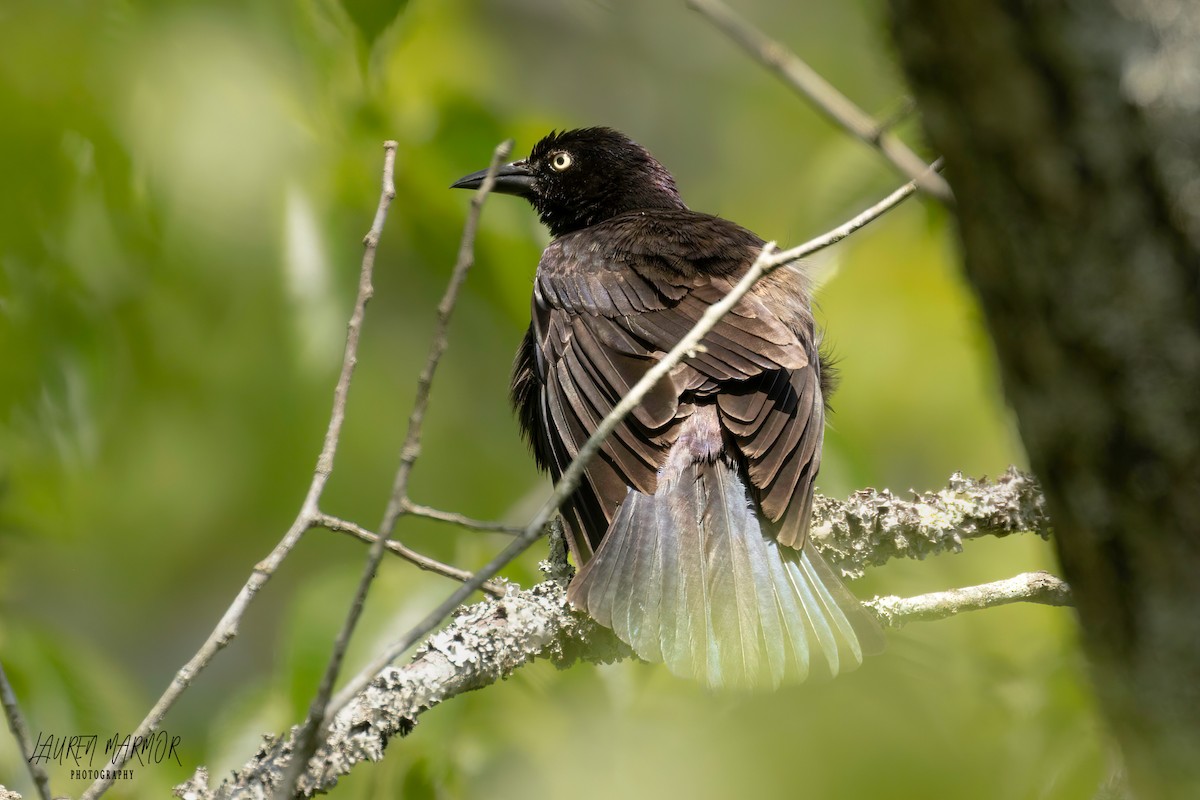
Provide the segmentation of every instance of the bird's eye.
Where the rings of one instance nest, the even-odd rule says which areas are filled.
[[[560,152],[555,154],[551,161],[551,166],[555,171],[562,172],[571,166],[572,162],[571,156],[565,152]]]

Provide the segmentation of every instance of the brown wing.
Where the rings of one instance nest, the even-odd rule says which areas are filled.
[[[722,298],[761,250],[762,240],[728,221],[684,211],[628,214],[552,242],[544,254],[536,277],[530,333],[514,374],[514,398],[535,454],[556,479],[584,441],[634,383],[691,328],[711,304]],[[577,558],[585,562],[602,537],[629,489],[650,494],[679,424],[698,403],[717,403],[725,429],[767,518],[775,522],[780,543],[798,547],[803,543],[824,428],[819,369],[806,293],[797,276],[777,273],[748,294],[703,340],[701,347],[674,370],[614,432],[590,467],[568,510]]]

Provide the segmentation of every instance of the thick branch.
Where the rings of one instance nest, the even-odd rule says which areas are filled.
[[[819,495],[815,500],[812,536],[831,564],[847,578],[861,577],[864,568],[881,564],[898,557],[919,559],[948,550],[960,552],[963,540],[987,535],[1002,536],[1016,532],[1035,532],[1047,539],[1051,531],[1040,488],[1032,476],[1011,467],[994,482],[979,481],[955,472],[944,489],[916,495],[910,500],[901,499],[888,490],[867,489],[856,492],[842,502]]]
[[[304,796],[328,790],[360,761],[381,759],[390,738],[409,734],[421,713],[456,695],[494,683],[539,655],[555,649],[561,639],[592,625],[569,611],[562,587],[549,581],[528,590],[466,608],[449,627],[432,636],[405,667],[387,667],[333,719],[324,742],[309,762],[298,786]],[[291,763],[297,726],[287,737],[268,738],[252,760],[214,792],[208,788],[206,771],[198,770],[191,780],[175,789],[176,796],[205,800],[212,798],[258,798],[270,796],[285,776]]]

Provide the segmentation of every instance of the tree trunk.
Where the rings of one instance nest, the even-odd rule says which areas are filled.
[[[933,147],[947,158],[947,177],[955,192],[966,270],[977,291],[995,346],[1007,397],[1014,408],[1030,461],[1044,488],[1065,576],[1075,592],[1083,640],[1103,710],[1123,753],[1137,797],[1200,798],[1200,5],[1191,0],[1092,0],[1072,3],[1005,0],[891,0],[895,37]]]

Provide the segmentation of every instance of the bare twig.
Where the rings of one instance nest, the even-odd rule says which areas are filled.
[[[915,100],[910,96],[905,95],[895,102],[894,106],[877,118],[875,132],[872,136],[872,140],[877,140],[882,134],[898,126],[912,114],[917,108]]]
[[[423,570],[429,571],[461,582],[469,579],[472,575],[470,571],[462,570],[420,553],[393,539],[385,540],[385,546],[388,551],[408,561]],[[378,539],[378,535],[352,522],[322,512],[313,523],[332,531],[345,533],[372,545]],[[482,591],[495,597],[503,596],[506,591],[503,586],[494,582],[486,582],[480,587]]]
[[[881,216],[909,197],[918,187],[917,181],[910,181],[855,217],[823,235],[796,247],[768,256],[766,252],[774,246],[769,243],[760,257],[762,276],[781,266],[795,262],[839,242],[848,236]],[[942,168],[942,160],[938,159],[926,167],[927,172],[935,173]],[[757,261],[747,276],[751,275],[758,266]],[[739,291],[740,282],[729,295]],[[716,303],[713,308],[721,305]]]
[[[419,378],[417,392],[401,454],[401,462],[380,528],[380,534],[370,548],[362,575],[309,710],[308,717],[296,738],[298,758],[294,760],[287,777],[278,787],[278,796],[282,799],[291,796],[296,782],[315,749],[330,713],[327,709],[344,657],[365,605],[365,599],[385,551],[385,547],[402,509],[402,499],[406,497],[409,477],[419,451],[423,423],[434,375],[447,345],[447,332],[450,316],[457,301],[459,291],[473,262],[473,246],[483,202],[494,184],[495,174],[501,162],[511,150],[512,140],[507,140],[496,147],[486,178],[473,197],[471,210],[461,240],[458,258],[447,288],[439,305],[436,327],[426,364]],[[473,582],[472,591],[482,587],[484,581]]]
[[[13,735],[22,758],[25,762],[29,773],[42,800],[52,800],[52,794],[49,783],[49,776],[39,762],[35,760],[30,740],[29,731],[14,691],[1,664],[0,665],[0,702],[3,706],[9,728]]]
[[[406,666],[385,668],[337,714],[302,783],[305,794],[325,790],[362,760],[379,761],[391,738],[409,733],[422,713],[453,696],[494,683],[537,657],[563,658],[564,651],[579,655],[570,644],[597,635],[596,624],[569,608],[562,583],[551,580],[524,591],[468,607],[447,627],[429,639]],[[1070,605],[1069,590],[1062,581],[1043,571],[979,586],[906,598],[881,598],[865,603],[886,627],[898,628],[909,622],[944,618],[960,612],[1019,602]],[[190,792],[197,798],[260,797],[278,782],[295,749],[291,736],[270,740],[238,773],[215,792],[208,788],[208,774],[202,769],[175,793]],[[598,659],[609,660],[619,651],[605,648]]]
[[[604,440],[628,413],[640,403],[645,394],[683,358],[696,347],[712,327],[747,293],[757,280],[775,269],[798,260],[839,241],[896,206],[915,191],[916,183],[910,182],[848,222],[804,244],[786,251],[778,252],[773,243],[768,243],[743,277],[724,298],[707,309],[693,328],[636,383],[597,427],[562,474],[550,497],[516,539],[402,638],[387,648],[342,689],[331,703],[331,711],[336,711],[365,688],[375,675],[437,626],[473,591],[526,549],[540,536],[551,517],[576,488],[589,461],[599,450]]]
[[[917,182],[921,190],[948,205],[953,204],[953,195],[948,183],[938,175],[928,172],[924,161],[884,126],[875,121],[797,56],[753,27],[720,0],[687,0],[687,4],[713,23],[760,62],[772,70],[794,89],[845,130],[878,151],[904,176]]]
[[[510,152],[513,144],[512,140],[506,140],[497,146],[484,181],[472,196],[471,206],[460,242],[459,251],[450,281],[438,306],[434,335],[426,363],[418,380],[417,393],[410,416],[406,438],[401,450],[401,462],[394,479],[392,491],[379,529],[385,536],[390,534],[407,501],[407,487],[412,468],[420,452],[423,423],[428,404],[433,377],[447,345],[447,335],[450,317],[457,302],[459,291],[474,260],[474,243],[483,204],[493,187],[497,168]]]
[[[906,598],[883,596],[864,603],[886,627],[897,629],[910,622],[940,620],[968,611],[979,610],[1019,602],[1024,602],[1055,606],[1068,606],[1072,604],[1070,589],[1064,581],[1045,571],[1039,571],[985,584]]]
[[[480,531],[510,534],[517,534],[522,531],[523,527],[496,522],[476,520],[455,512],[448,512],[415,503],[403,497],[401,509],[403,513],[452,524],[466,528]]]
[[[237,634],[240,621],[250,603],[298,543],[319,513],[318,502],[331,473],[344,417],[349,388],[357,360],[357,351],[366,306],[373,293],[372,276],[376,249],[391,201],[395,198],[394,171],[397,142],[388,140],[384,145],[385,151],[381,195],[372,225],[364,240],[364,251],[355,306],[349,322],[342,366],[335,389],[331,417],[310,486],[298,516],[280,541],[266,558],[256,564],[249,578],[200,649],[176,674],[168,687],[134,733],[134,737],[145,737],[155,730],[167,712],[190,683]],[[96,800],[112,785],[116,772],[132,754],[128,748],[119,748],[97,780],[81,795],[81,800]]]

